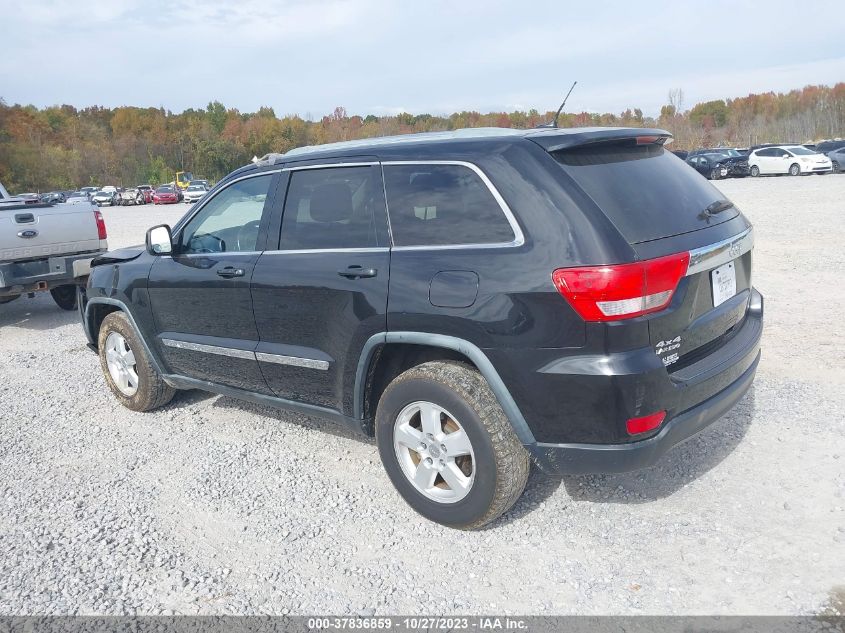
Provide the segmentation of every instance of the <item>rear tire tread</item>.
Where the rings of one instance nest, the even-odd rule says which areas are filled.
[[[529,455],[515,434],[510,423],[486,381],[479,372],[466,364],[452,361],[432,361],[409,369],[393,380],[385,392],[406,381],[424,379],[440,383],[452,390],[462,398],[474,409],[490,437],[496,459],[496,472],[495,493],[487,510],[482,516],[467,524],[450,526],[466,530],[478,529],[491,522],[512,507],[524,491],[529,476],[531,461]]]

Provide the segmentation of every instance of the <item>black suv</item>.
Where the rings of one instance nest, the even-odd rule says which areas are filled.
[[[728,177],[742,178],[750,175],[748,157],[737,150],[732,148],[711,149],[695,150],[687,156],[687,163],[707,178],[713,180]]]
[[[406,501],[426,518],[454,527],[476,529],[503,513],[521,496],[532,460],[546,473],[620,472],[644,467],[727,412],[750,387],[759,361],[763,298],[751,285],[752,227],[735,206],[662,146],[671,136],[662,130],[589,128],[526,130],[468,130],[331,144],[271,156],[228,175],[175,225],[150,228],[145,245],[109,253],[96,259],[80,304],[85,332],[115,397],[132,410],[145,411],[165,405],[178,389],[199,389],[335,420],[376,439],[387,474]]]

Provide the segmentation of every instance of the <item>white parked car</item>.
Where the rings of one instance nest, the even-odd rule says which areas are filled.
[[[207,193],[207,189],[202,185],[189,185],[187,189],[183,193],[185,203],[190,203],[195,202],[199,200]]]
[[[105,189],[95,193],[92,197],[92,201],[98,206],[110,206],[115,205],[119,199],[119,195],[115,192],[107,191]]]
[[[748,158],[751,177],[772,174],[789,174],[795,176],[814,173],[830,173],[832,169],[832,161],[826,156],[801,146],[774,146],[762,148],[752,151]]]

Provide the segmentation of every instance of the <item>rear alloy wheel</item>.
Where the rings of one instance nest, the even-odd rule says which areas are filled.
[[[750,167],[750,175],[755,178],[760,176],[760,171],[758,166],[755,165]]]
[[[167,404],[173,397],[175,390],[166,383],[154,368],[141,342],[125,314],[119,311],[108,314],[102,322],[98,337],[98,351],[102,370],[111,391],[124,406],[135,411],[149,411]]]
[[[801,174],[801,170],[799,165],[797,164],[792,164],[789,169],[789,174],[792,176],[798,176]]]
[[[71,311],[77,309],[77,289],[76,285],[62,285],[50,289],[50,293],[55,302],[61,309]]]
[[[839,163],[836,161],[832,161],[832,172],[835,173],[839,173],[841,170]]]
[[[450,527],[462,529],[477,529],[496,519],[514,504],[524,489],[530,469],[530,459],[484,378],[473,368],[458,362],[436,361],[423,364],[405,371],[390,383],[379,401],[376,418],[376,435],[381,459],[393,485],[411,507],[426,518]]]

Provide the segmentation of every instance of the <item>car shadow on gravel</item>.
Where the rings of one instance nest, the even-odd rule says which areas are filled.
[[[53,301],[48,292],[34,298],[22,297],[8,303],[0,304],[0,332],[4,327],[11,326],[38,331],[49,330],[66,325],[80,322],[79,314],[76,310],[70,311],[60,309]],[[84,343],[84,335],[80,327],[80,341]]]
[[[354,440],[375,447],[375,440],[353,431],[344,426],[340,423],[314,416],[314,417],[239,400],[225,396],[221,396],[211,405],[216,408],[223,408],[236,409],[254,414],[263,418],[273,419],[281,424],[292,424],[304,429],[312,430],[317,432],[330,434],[340,438]]]
[[[562,480],[568,494],[572,499],[601,503],[637,504],[650,502],[670,496],[717,466],[735,450],[746,434],[753,420],[755,412],[754,387],[729,413],[706,429],[686,442],[673,448],[653,467],[628,473],[604,475],[564,476]]]

